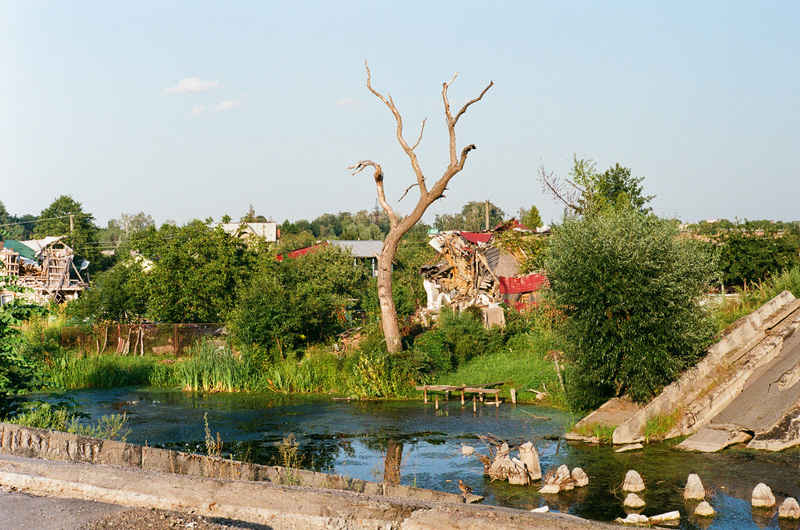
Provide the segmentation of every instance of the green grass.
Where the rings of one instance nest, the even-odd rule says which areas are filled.
[[[45,366],[44,370],[46,380],[55,387],[64,388],[112,388],[128,386],[175,386],[176,382],[172,366],[159,356],[84,355],[68,351],[62,353]]]
[[[517,388],[518,400],[531,401],[535,399],[535,393],[523,391],[530,389],[548,393],[548,397],[542,402],[557,406],[565,406],[566,400],[557,375],[554,362],[546,358],[549,351],[557,349],[558,344],[550,331],[538,330],[516,336],[501,350],[481,355],[472,359],[454,371],[435,377],[435,384],[454,385],[477,385],[501,381],[505,382],[501,389],[501,398],[510,399],[510,388]]]
[[[768,280],[739,293],[739,298],[735,300],[729,300],[713,311],[713,316],[718,332],[721,332],[738,319],[751,313],[770,300],[785,290],[790,291],[795,297],[800,298],[800,268],[794,268],[775,275]]]
[[[29,427],[47,429],[104,439],[125,441],[129,432],[127,425],[127,416],[123,414],[117,414],[105,415],[95,422],[88,422],[82,421],[82,415],[74,411],[47,403],[40,402],[35,404],[27,410],[5,421]]]

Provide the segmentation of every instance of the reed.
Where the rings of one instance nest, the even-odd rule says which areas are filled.
[[[248,359],[237,354],[227,347],[219,347],[209,342],[203,342],[189,349],[190,358],[175,363],[175,376],[180,387],[188,391],[225,392],[250,391],[260,390],[261,385],[260,376],[252,370]]]
[[[172,368],[163,358],[156,356],[83,355],[72,352],[64,352],[44,367],[46,379],[53,386],[63,388],[112,388],[128,386],[172,386],[176,384]]]

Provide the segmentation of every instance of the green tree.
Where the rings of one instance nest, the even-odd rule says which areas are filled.
[[[714,255],[694,239],[679,237],[677,224],[644,214],[632,208],[619,208],[581,217],[568,217],[555,229],[549,244],[546,266],[551,286],[550,301],[565,317],[560,331],[568,346],[566,354],[570,362],[570,392],[576,406],[580,408],[594,407],[606,398],[627,393],[638,402],[645,401],[698,359],[711,337],[712,327],[706,311],[700,305],[701,296],[715,277]]]
[[[102,268],[102,260],[99,247],[98,230],[94,223],[94,218],[92,214],[84,211],[82,205],[70,196],[62,195],[41,212],[35,228],[36,237],[55,236],[65,236],[63,241],[73,249],[78,257],[87,259],[93,266],[94,271]]]
[[[519,219],[528,229],[535,230],[543,225],[543,223],[538,209],[534,204],[528,209],[521,207],[519,211]]]
[[[741,287],[768,279],[771,275],[785,271],[800,263],[800,240],[797,236],[798,230],[792,227],[783,232],[778,231],[770,225],[746,221],[730,229],[721,231],[714,237],[719,255],[720,267],[723,273],[722,281],[724,285]],[[760,228],[764,226],[768,229]]]
[[[76,300],[67,304],[67,314],[82,320],[125,323],[140,321],[147,314],[148,294],[147,277],[143,269],[142,262],[133,258],[126,258],[105,271],[98,274],[93,280],[89,288]]]
[[[589,159],[578,159],[574,155],[574,164],[570,174],[570,178],[562,179],[551,173],[547,173],[542,166],[539,171],[539,179],[545,189],[551,193],[556,200],[564,204],[570,212],[580,215],[593,213],[608,208],[632,208],[645,214],[652,209],[645,207],[655,196],[643,196],[641,183],[645,177],[631,177],[631,170],[617,164],[603,173],[597,173],[595,163]]]
[[[235,294],[239,285],[249,278],[256,251],[249,249],[244,241],[228,234],[219,227],[212,227],[210,219],[204,222],[194,221],[183,227],[165,224],[157,230],[152,226],[134,236],[132,246],[144,258],[152,263],[147,274],[148,316],[156,321],[171,323],[182,323],[221,322],[226,320],[235,303]]]
[[[287,259],[280,262],[270,259],[262,259],[256,273],[239,291],[236,308],[231,317],[231,326],[238,342],[243,345],[256,345],[284,353],[306,344],[326,341],[346,327],[346,309],[357,303],[362,296],[367,277],[364,268],[354,267],[352,254],[337,247],[326,246],[295,259]]]
[[[19,396],[33,389],[39,385],[39,375],[35,364],[21,353],[20,348],[24,341],[23,336],[19,328],[20,324],[36,312],[40,312],[41,308],[34,307],[19,301],[12,301],[0,306],[0,420],[15,414],[18,410]],[[0,290],[21,291],[17,285],[7,284],[3,279],[0,283]]]

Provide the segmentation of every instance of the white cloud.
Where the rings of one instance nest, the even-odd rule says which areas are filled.
[[[223,112],[228,111],[240,105],[240,102],[235,100],[225,100],[212,109],[216,112]]]
[[[190,116],[195,117],[200,115],[205,111],[206,107],[203,105],[200,105],[193,107],[191,111],[190,112]]]
[[[165,95],[174,94],[182,94],[202,92],[224,87],[224,85],[218,81],[201,81],[198,77],[184,78],[175,86],[166,89],[161,93]]]
[[[341,99],[336,102],[336,105],[343,108],[355,108],[365,106],[365,103],[357,99],[347,97]]]

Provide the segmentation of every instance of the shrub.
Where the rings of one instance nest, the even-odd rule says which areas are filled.
[[[709,343],[712,327],[708,314],[699,304],[706,287],[715,278],[715,263],[711,254],[693,240],[679,237],[676,224],[629,209],[607,210],[581,218],[568,218],[554,232],[548,252],[547,267],[551,288],[549,295],[552,303],[566,318],[559,330],[567,344],[566,353],[571,365],[569,371],[573,404],[581,408],[595,406],[603,399],[628,392],[636,402],[644,402],[695,361]]]

